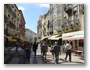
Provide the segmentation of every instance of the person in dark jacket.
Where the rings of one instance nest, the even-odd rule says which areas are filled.
[[[60,47],[59,47],[57,42],[55,42],[54,49],[55,59],[55,63],[58,64],[59,55],[60,51]]]
[[[38,43],[34,42],[33,47],[33,49],[35,57],[36,57],[36,52],[38,47]]]
[[[45,41],[44,42],[41,49],[42,51],[43,57],[45,61],[46,59],[46,54],[48,50],[48,47]]]

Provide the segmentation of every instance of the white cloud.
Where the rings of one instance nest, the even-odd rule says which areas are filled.
[[[25,8],[20,6],[18,6],[18,9],[24,11]]]
[[[49,4],[36,4],[40,7],[49,7]]]

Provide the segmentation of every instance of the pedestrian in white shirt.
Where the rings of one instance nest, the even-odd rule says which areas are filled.
[[[66,55],[65,59],[66,61],[69,54],[69,60],[71,63],[71,49],[72,47],[70,43],[69,42],[68,40],[65,46],[66,50]]]

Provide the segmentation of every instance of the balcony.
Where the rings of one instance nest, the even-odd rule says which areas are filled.
[[[64,9],[67,14],[68,12],[68,16],[69,15],[73,14],[71,13],[72,11],[72,4],[68,4],[64,6]]]

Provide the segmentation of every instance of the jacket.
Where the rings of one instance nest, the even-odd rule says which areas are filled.
[[[60,49],[61,48],[57,45],[54,46],[54,51],[55,55],[59,55]]]

